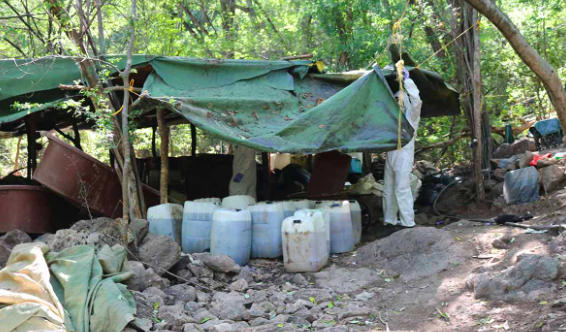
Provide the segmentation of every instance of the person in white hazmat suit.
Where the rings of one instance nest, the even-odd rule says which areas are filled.
[[[246,195],[257,199],[256,191],[257,175],[257,169],[255,159],[255,150],[237,144],[234,148],[233,173],[229,186],[229,192],[230,196],[237,195]]]
[[[404,107],[404,113],[407,120],[414,130],[414,134],[410,142],[398,150],[387,152],[384,179],[383,201],[384,219],[384,224],[397,225],[407,227],[415,227],[413,206],[414,202],[413,195],[410,184],[410,177],[414,161],[415,140],[419,123],[422,103],[417,86],[405,70],[404,75],[404,85],[405,93],[403,93]]]

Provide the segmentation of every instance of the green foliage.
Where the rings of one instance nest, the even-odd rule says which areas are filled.
[[[311,53],[324,62],[328,71],[354,70],[367,68],[375,60],[382,67],[390,63],[387,47],[393,23],[399,19],[406,4],[406,0],[311,0],[297,1],[275,0],[185,0],[181,1],[157,0],[153,1],[139,1],[134,52],[159,55],[220,58],[277,59],[285,56]],[[550,116],[552,105],[540,81],[523,63],[496,28],[483,17],[481,23],[481,67],[486,106],[493,126],[501,126],[507,122],[518,124],[518,117],[530,116],[540,119]],[[52,54],[71,56],[79,53],[59,25],[50,23],[48,2],[43,0],[29,0],[25,2],[5,1],[0,3],[0,17],[5,17],[0,26],[0,58],[37,57]],[[566,78],[566,26],[563,18],[566,13],[566,3],[562,0],[502,0],[497,3],[518,27],[532,46],[555,67],[562,78]],[[450,24],[452,9],[447,1],[421,1],[411,2],[401,23],[404,50],[419,64],[432,55],[434,41],[445,47],[453,38]],[[106,54],[123,54],[129,37],[128,26],[129,0],[105,1],[102,9]],[[453,126],[451,118],[422,119],[417,138],[417,148],[445,141],[468,127],[465,116],[458,116]],[[87,133],[88,140],[102,139],[100,143],[92,143],[89,148],[98,158],[106,159],[112,124],[108,109],[95,112],[79,105],[65,104],[60,108],[90,117],[98,133]],[[443,166],[472,160],[469,138],[463,138],[447,148],[441,157],[441,148],[429,150],[423,155]],[[438,72],[454,86],[458,85],[454,51],[450,45],[423,66]],[[172,127],[171,156],[190,155],[190,129],[187,124]],[[227,148],[217,139],[198,132],[198,152],[218,152]],[[137,149],[151,152],[151,129],[136,130],[132,136]],[[82,9],[87,13],[94,45],[101,49],[95,7]],[[79,26],[77,11],[73,3],[61,5],[69,10],[69,24]],[[102,78],[111,78],[111,64],[105,64],[99,73]],[[32,108],[32,104],[13,104],[18,109]],[[2,165],[15,157],[0,155]],[[90,98],[95,91],[83,91],[85,98]],[[13,147],[14,143],[1,143]]]

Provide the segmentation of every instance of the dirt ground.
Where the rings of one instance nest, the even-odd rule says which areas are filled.
[[[446,232],[455,240],[448,251],[464,253],[436,274],[407,281],[385,275],[381,279],[365,286],[364,290],[377,294],[366,303],[381,315],[366,326],[356,327],[362,330],[386,330],[385,321],[391,331],[566,331],[566,314],[560,300],[566,297],[566,282],[562,280],[563,275],[552,281],[554,287],[524,301],[518,300],[506,301],[477,298],[469,285],[469,280],[474,271],[489,269],[500,271],[516,264],[518,255],[527,254],[556,257],[564,267],[566,255],[558,253],[550,254],[549,245],[557,236],[556,234],[526,234],[524,229],[501,226],[487,226],[481,223],[464,220],[453,221],[437,218],[444,223],[438,226],[416,226],[437,228]],[[472,204],[464,213],[471,218],[483,218],[492,217],[500,213],[522,215],[529,212],[536,217],[526,222],[531,225],[545,225],[562,223],[566,216],[558,209],[566,203],[566,191],[562,190],[534,204],[510,206],[499,211]],[[376,225],[363,236],[367,244],[379,247],[378,243],[386,240],[391,231],[384,226]],[[332,259],[336,265],[352,271],[354,276],[358,268],[356,262],[358,253],[365,248],[361,247],[357,251]],[[371,266],[379,271],[379,263]]]

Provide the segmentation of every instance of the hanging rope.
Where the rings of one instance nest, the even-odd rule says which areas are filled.
[[[131,79],[130,84],[128,91],[136,95],[140,98],[143,98],[143,94],[141,95],[135,92],[134,89],[134,79]],[[124,106],[123,103],[119,110],[112,114],[112,116],[116,116],[123,110]]]
[[[415,67],[420,70],[420,66],[428,61],[438,54],[440,52],[444,50],[450,45],[469,31],[477,25],[479,31],[480,26],[480,22],[479,20],[474,24],[457,36],[452,40],[430,56],[422,62]]]
[[[400,150],[402,147],[401,139],[402,129],[402,123],[404,100],[403,74],[404,66],[404,62],[402,59],[402,40],[403,38],[401,28],[401,24],[404,17],[410,0],[407,0],[404,8],[400,18],[394,23],[393,28],[392,34],[388,46],[392,42],[396,45],[401,59],[395,64],[397,76],[397,80],[399,83],[399,92],[398,103],[399,107],[398,122],[398,131],[397,150]]]

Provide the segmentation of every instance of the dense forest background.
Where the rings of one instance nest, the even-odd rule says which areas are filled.
[[[391,62],[387,49],[394,23],[402,17],[400,28],[403,48],[419,64],[431,57],[422,67],[440,73],[448,83],[458,88],[458,68],[453,47],[455,11],[451,0],[311,0],[295,1],[273,0],[144,0],[138,2],[133,53],[173,56],[276,60],[286,56],[310,53],[324,62],[327,71],[333,72],[366,69],[374,60],[383,67]],[[500,127],[509,122],[518,127],[526,121],[546,118],[552,116],[552,105],[541,82],[524,64],[497,29],[486,18],[481,18],[479,26],[483,92],[492,127]],[[59,22],[51,17],[49,8],[55,0],[0,0],[0,58],[32,58],[55,54],[66,55],[79,55],[72,41],[68,39]],[[497,4],[517,26],[531,45],[557,70],[562,80],[566,79],[566,3],[562,0],[497,0]],[[131,2],[122,0],[56,1],[65,5],[71,20],[78,20],[77,8],[83,9],[96,48],[103,54],[124,54],[130,37],[128,20]],[[455,118],[445,117],[422,120],[417,137],[417,149],[445,141],[469,127],[463,115]],[[428,149],[416,158],[438,162],[442,166],[471,161],[470,138],[465,137],[444,149]],[[107,139],[103,133],[87,131],[81,133],[84,150],[102,160],[108,160]],[[171,156],[189,155],[191,147],[190,125],[180,125],[171,128]],[[13,170],[17,152],[18,138],[0,140],[0,177]],[[148,156],[151,144],[151,129],[136,130],[132,135],[138,156]],[[199,132],[198,153],[228,151],[219,140]],[[21,139],[18,166],[24,168],[26,161],[26,139]],[[493,140],[500,143],[503,137],[492,133]]]

